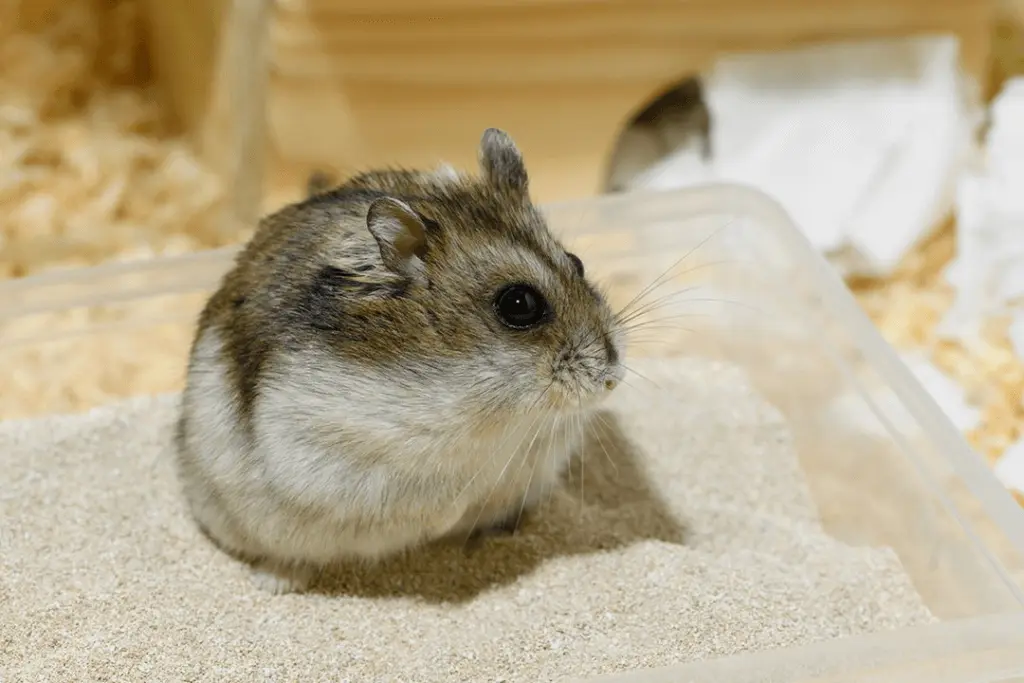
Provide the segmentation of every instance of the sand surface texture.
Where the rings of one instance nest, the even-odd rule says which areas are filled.
[[[636,369],[658,385],[637,381],[615,393],[604,428],[591,439],[564,490],[526,524],[520,536],[491,539],[474,551],[441,544],[370,570],[340,570],[308,594],[274,597],[253,587],[244,568],[212,548],[197,532],[183,509],[169,456],[169,436],[177,399],[173,396],[137,399],[79,415],[0,423],[0,455],[4,482],[0,496],[0,680],[214,681],[225,680],[538,681],[616,672],[920,624],[931,619],[892,551],[841,545],[823,533],[780,414],[755,396],[736,369],[699,361],[650,361],[636,362]]]

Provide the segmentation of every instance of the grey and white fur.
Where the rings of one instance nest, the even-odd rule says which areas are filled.
[[[480,174],[472,177],[446,167],[433,171],[384,170],[362,174],[329,191],[314,183],[315,194],[265,217],[201,313],[191,352],[176,439],[178,468],[185,496],[198,527],[223,551],[251,565],[258,584],[272,592],[302,591],[320,569],[344,561],[373,561],[438,539],[508,528],[557,487],[599,403],[622,378],[623,336],[602,294],[586,276],[582,263],[555,239],[530,197],[523,157],[507,133],[489,128],[479,144]],[[523,287],[537,296],[524,305]],[[539,319],[519,324],[540,309]]]
[[[712,122],[710,110],[706,101],[703,83],[698,77],[688,77],[675,84],[631,119],[617,142],[610,159],[605,186],[607,192],[623,192],[632,189],[637,177],[664,158],[685,147],[695,148],[703,162],[710,162],[712,155]]]

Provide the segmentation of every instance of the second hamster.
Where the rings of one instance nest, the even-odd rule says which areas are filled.
[[[480,175],[471,177],[446,167],[436,171],[382,171],[363,174],[265,217],[201,313],[191,352],[176,439],[178,468],[185,496],[198,526],[220,549],[252,566],[257,584],[272,592],[303,591],[319,569],[345,560],[376,560],[440,538],[511,526],[558,485],[597,406],[622,378],[623,333],[604,297],[588,277],[583,263],[554,237],[530,198],[527,173],[520,150],[505,132],[489,128],[479,143]]]
[[[637,176],[664,158],[685,147],[697,147],[704,163],[712,158],[711,133],[712,123],[701,80],[694,76],[678,82],[632,118],[618,141],[611,157],[605,191],[622,192],[630,189]]]

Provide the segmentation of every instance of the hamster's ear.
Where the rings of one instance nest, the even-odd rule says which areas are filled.
[[[525,195],[528,190],[528,178],[523,158],[512,138],[502,130],[495,128],[489,128],[482,135],[479,150],[479,164],[486,179],[496,187],[515,194]]]
[[[377,242],[385,267],[395,273],[415,278],[421,277],[425,268],[424,259],[427,247],[425,226],[414,210],[402,201],[391,197],[382,197],[373,201],[369,207],[367,215],[367,227]]]

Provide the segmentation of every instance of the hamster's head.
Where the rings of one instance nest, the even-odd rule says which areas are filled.
[[[465,402],[486,411],[497,410],[528,413],[538,410],[573,412],[592,408],[622,381],[623,334],[610,307],[579,257],[567,250],[550,231],[543,216],[529,199],[527,174],[521,153],[508,135],[494,128],[484,132],[479,149],[480,174],[472,177],[455,174],[449,169],[400,198],[392,195],[375,199],[367,212],[367,227],[377,240],[385,266],[407,279],[402,296],[418,325],[403,336],[404,353],[418,356],[424,367],[440,368],[452,390]]]

